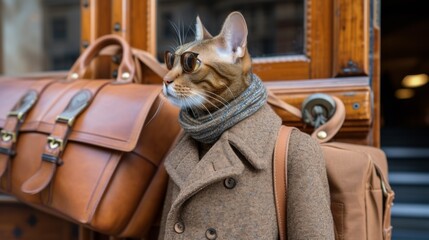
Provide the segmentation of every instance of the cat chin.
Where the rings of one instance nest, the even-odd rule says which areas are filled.
[[[164,85],[163,86],[163,92],[164,96],[168,99],[170,103],[177,106],[182,109],[189,108],[201,108],[201,105],[202,107],[205,100],[206,99],[199,94],[195,94],[188,97],[179,97],[171,87]]]
[[[198,96],[189,97],[185,98],[180,98],[170,95],[166,95],[166,96],[170,103],[177,106],[182,109],[193,108],[201,108],[201,107],[203,104],[203,99],[202,99]]]

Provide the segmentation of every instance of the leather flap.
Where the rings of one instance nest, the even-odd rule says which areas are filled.
[[[75,121],[69,137],[69,141],[79,142],[113,149],[121,151],[132,151],[135,147],[139,138],[140,133],[146,120],[150,120],[153,116],[149,116],[151,108],[154,115],[155,114],[159,104],[163,104],[157,99],[161,91],[161,85],[119,84],[113,84],[109,81],[101,80],[91,80],[91,86],[95,81],[102,86],[87,108]],[[80,80],[72,82],[56,82],[48,86],[41,95],[33,108],[30,112],[21,128],[21,132],[34,131],[44,133],[48,136],[51,132],[55,124],[56,118],[65,108],[72,97],[79,91],[86,88],[89,82],[88,80]],[[0,82],[0,127],[1,129],[4,124],[5,120],[9,111],[19,99],[29,88],[24,84],[10,84],[7,82]]]

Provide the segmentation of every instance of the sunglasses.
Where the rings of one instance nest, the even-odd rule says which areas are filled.
[[[170,70],[173,68],[176,56],[180,56],[180,63],[184,72],[187,73],[191,73],[195,71],[201,63],[201,62],[202,61],[197,58],[199,54],[198,53],[190,52],[185,52],[180,55],[173,53],[169,51],[165,51],[164,55],[164,59],[167,69]]]

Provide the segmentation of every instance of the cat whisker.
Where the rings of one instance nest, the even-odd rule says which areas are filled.
[[[188,31],[187,29],[185,36],[184,37],[185,40],[187,40],[189,31],[192,30],[193,30],[190,24],[188,27]]]
[[[165,98],[162,93],[161,95],[160,93],[160,103],[158,105],[157,109],[153,115],[150,119],[144,126],[144,127],[148,126],[151,122],[159,113],[161,109],[164,104],[166,99]]]
[[[191,28],[190,26],[190,29],[195,36],[196,34],[196,29],[193,28],[196,26],[192,26]]]
[[[180,35],[180,31],[179,27],[175,22],[169,21],[175,32],[177,36],[176,36],[179,42],[179,45],[183,45],[182,39],[181,39]]]
[[[200,96],[205,100],[218,109],[221,109],[218,107],[209,100],[208,98],[215,100],[224,106],[225,106],[226,108],[228,103],[226,101],[224,102],[215,97],[216,96],[219,96],[215,94],[215,96],[210,96],[209,94],[203,92],[193,91],[191,92]]]
[[[209,109],[203,104],[198,104],[198,100],[197,102],[193,96],[192,97],[191,95],[190,100],[195,102],[197,104],[193,105],[196,106],[201,109],[201,106],[207,111],[212,119],[213,119],[213,117]],[[199,96],[202,97],[204,100],[204,97],[203,96]]]
[[[197,95],[203,99],[204,100],[211,104],[211,105],[219,110],[220,108],[217,106],[211,101],[207,98],[207,97],[211,97],[209,96],[205,97],[207,96],[205,96],[202,94],[196,91],[190,91],[194,94]]]
[[[197,116],[194,111],[192,107],[192,104],[188,101],[192,101],[190,99],[184,98],[183,101],[184,99],[185,107],[189,109],[190,109],[194,116]]]
[[[186,41],[184,30],[184,21],[182,21],[181,24],[181,30],[182,36],[181,34],[182,42],[184,42]]]
[[[230,93],[232,98],[232,99],[236,99],[236,97],[232,92],[231,90],[225,83],[221,82],[220,84],[224,85]]]
[[[207,95],[211,94],[212,98],[217,100],[223,103],[224,106],[228,106],[229,104],[229,103],[226,99],[219,95],[215,93],[211,92],[206,92],[203,94],[207,94]]]

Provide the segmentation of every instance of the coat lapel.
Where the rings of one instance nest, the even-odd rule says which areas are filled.
[[[199,160],[198,146],[197,142],[188,135],[185,134],[184,136],[175,147],[168,156],[165,162],[165,166],[168,173],[170,177],[177,186],[181,189],[184,185],[185,181],[193,168],[198,164]]]
[[[187,149],[191,146],[192,150],[187,151],[180,153],[178,151],[177,155],[166,161],[166,168],[173,181],[179,186],[180,190],[178,195],[172,204],[171,210],[173,210],[170,214],[174,214],[174,210],[180,210],[180,206],[188,199],[207,186],[231,176],[240,175],[244,169],[244,165],[231,147],[228,140],[228,133],[221,135],[221,137],[205,155],[200,161],[198,158],[198,150],[196,142],[188,136],[175,148],[179,150]],[[181,157],[183,161],[179,161]],[[175,150],[171,153],[174,154]]]
[[[180,189],[177,196],[173,202],[169,215],[174,214],[185,201],[207,186],[231,176],[235,176],[239,175],[244,171],[245,167],[243,160],[247,160],[254,169],[261,170],[272,165],[266,160],[272,158],[274,144],[278,130],[281,124],[280,120],[272,111],[268,106],[264,106],[262,109],[247,119],[244,120],[229,130],[225,131],[220,138],[204,156],[201,160],[199,160],[198,145],[196,141],[186,134],[171,153],[169,155],[165,163],[166,169],[169,175],[174,182]],[[240,153],[246,159],[241,159],[236,153],[233,148]]]

